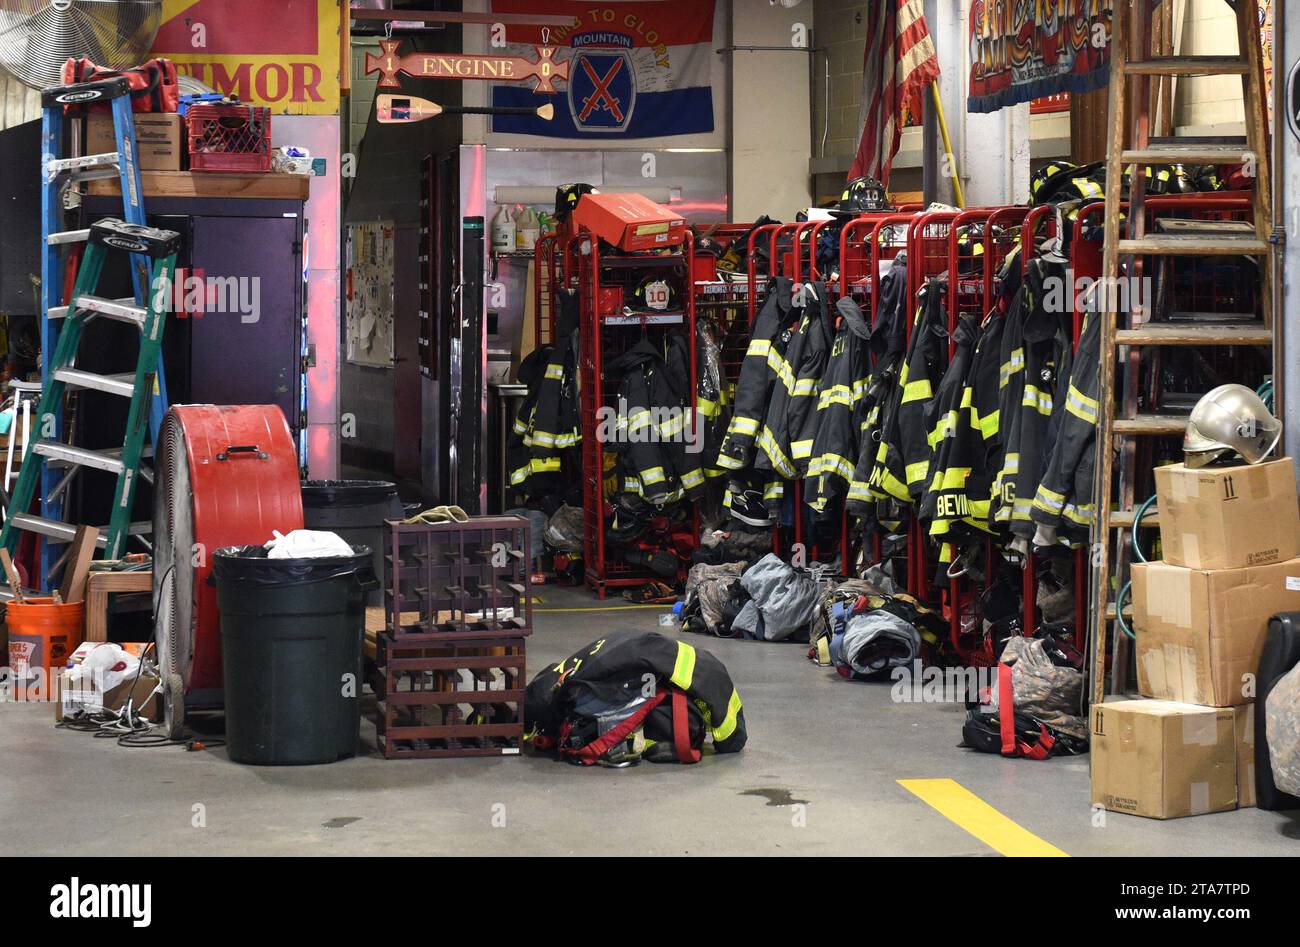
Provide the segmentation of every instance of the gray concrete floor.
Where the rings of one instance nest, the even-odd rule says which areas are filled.
[[[959,749],[961,709],[955,706],[896,705],[887,686],[850,683],[805,661],[803,646],[689,638],[727,664],[744,700],[750,745],[739,755],[710,757],[695,767],[642,765],[622,770],[577,767],[540,758],[386,761],[374,754],[374,726],[363,722],[364,753],[356,758],[325,766],[265,768],[232,764],[222,748],[190,753],[178,748],[127,749],[82,733],[55,729],[48,705],[0,704],[0,835],[9,854],[644,854],[738,854],[991,855],[995,852],[897,784],[898,779],[951,777],[1025,828],[1071,855],[1279,855],[1300,852],[1300,818],[1252,809],[1166,822],[1107,814],[1105,827],[1092,826],[1086,759],[1008,760]],[[528,647],[531,670],[558,660],[599,636],[658,627],[655,610],[540,612]],[[599,603],[584,591],[545,588],[539,608],[591,608]]]

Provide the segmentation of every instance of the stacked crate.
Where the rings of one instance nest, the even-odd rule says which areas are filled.
[[[521,752],[525,679],[525,642],[531,631],[532,605],[528,575],[530,531],[528,520],[513,516],[474,517],[464,523],[409,524],[393,520],[386,522],[385,579],[385,629],[378,642],[376,660],[380,683],[376,722],[379,746],[387,759],[509,755]]]

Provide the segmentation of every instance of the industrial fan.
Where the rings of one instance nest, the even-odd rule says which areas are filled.
[[[304,527],[297,452],[284,415],[277,406],[173,405],[163,420],[157,448],[153,523],[154,551],[153,584],[155,641],[164,689],[164,726],[172,739],[180,736],[186,707],[220,707],[223,703],[222,661],[216,591],[209,581],[213,552],[222,546],[262,544],[277,530],[285,534]]]
[[[162,0],[4,0],[0,0],[0,67],[30,87],[40,89],[59,83],[62,68],[68,57],[86,57],[107,69],[124,69],[146,60],[161,21]]]

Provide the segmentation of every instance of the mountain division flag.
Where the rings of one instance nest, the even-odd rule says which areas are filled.
[[[525,85],[497,85],[492,88],[491,105],[536,108],[549,102],[556,108],[553,120],[545,121],[531,115],[493,116],[493,132],[577,139],[620,139],[651,138],[713,132],[714,126],[711,73],[715,56],[712,46],[714,3],[697,0],[634,0],[630,2],[593,2],[589,0],[555,0],[544,5],[546,13],[572,15],[573,27],[550,27],[549,43],[561,48],[557,58],[571,62],[568,82],[557,81],[558,95],[538,95]],[[508,26],[506,55],[535,56],[535,46],[543,42],[541,26]],[[493,13],[526,13],[538,10],[536,0],[491,0]]]
[[[860,122],[863,130],[857,152],[849,172],[849,179],[867,175],[887,185],[893,159],[899,149],[905,117],[920,115],[922,91],[940,75],[936,51],[923,14],[923,0],[876,0],[867,5],[867,38],[865,47]]]

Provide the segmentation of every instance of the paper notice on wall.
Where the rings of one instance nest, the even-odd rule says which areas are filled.
[[[393,363],[393,320],[394,316],[393,261],[394,228],[390,220],[349,225],[348,238],[346,285],[347,305],[346,314],[346,357],[352,363],[376,367],[390,367]]]

